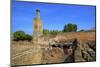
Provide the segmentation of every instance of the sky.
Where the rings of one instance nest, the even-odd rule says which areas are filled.
[[[34,20],[34,19],[36,16],[36,9],[39,9],[40,11],[40,16],[43,23],[43,27],[44,29],[53,30],[63,30],[64,25],[70,23],[76,24],[78,26],[78,30],[84,29],[87,30],[92,28],[95,27],[96,20],[95,17],[96,16],[95,13],[96,9],[95,11],[95,6],[88,6],[84,5],[86,6],[80,5],[64,4],[52,4],[54,3],[50,4],[46,3],[30,2],[21,2],[13,0],[12,1],[12,7],[11,5],[12,9],[12,32],[18,31],[21,30],[28,34],[32,34],[33,33],[33,29],[34,25],[33,26]]]

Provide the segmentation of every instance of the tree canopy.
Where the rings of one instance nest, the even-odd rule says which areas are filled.
[[[28,40],[28,41],[32,40],[32,36],[28,34],[24,34],[26,33],[23,31],[17,31],[13,33],[13,40],[15,41],[24,40]]]
[[[68,23],[70,24],[65,25],[63,31],[64,32],[76,32],[77,30],[77,25],[75,24]]]

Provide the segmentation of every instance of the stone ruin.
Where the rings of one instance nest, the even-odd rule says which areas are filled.
[[[54,38],[47,38],[42,36],[43,34],[43,27],[42,20],[40,18],[40,10],[36,10],[36,15],[37,15],[35,19],[34,20],[34,27],[33,38],[32,42],[28,43],[28,42],[26,43],[22,42],[18,43],[21,45],[25,44],[29,46],[25,47],[27,46],[23,46],[23,50],[22,48],[18,50],[20,50],[20,52],[18,51],[16,51],[15,50],[16,48],[13,50],[16,52],[12,53],[14,54],[12,57],[12,65],[23,65],[38,64],[44,64],[59,63],[67,63],[78,62],[91,61],[95,61],[96,59],[96,46],[95,41],[83,42],[77,39],[78,38],[73,38],[70,40],[65,40],[67,39],[62,40],[61,38],[61,40],[57,40]],[[15,44],[15,43],[16,42],[12,43]],[[19,49],[21,47],[20,45]]]

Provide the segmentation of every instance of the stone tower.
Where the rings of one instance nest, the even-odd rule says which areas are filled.
[[[40,10],[37,9],[36,12],[36,17],[34,19],[34,27],[33,38],[36,38],[42,35],[43,33],[43,26],[42,21],[40,17]]]

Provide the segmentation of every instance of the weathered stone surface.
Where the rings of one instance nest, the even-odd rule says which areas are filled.
[[[87,42],[87,43],[91,49],[94,49],[92,50],[96,51],[96,45],[95,41],[89,41],[91,42]]]
[[[87,42],[81,42],[77,48],[76,51],[75,51],[76,53],[75,54],[76,55],[76,59],[75,60],[77,60],[77,59],[83,59],[84,61],[95,61],[96,60],[96,53],[95,50],[94,50],[87,44]],[[91,45],[95,43],[95,41],[91,43]],[[79,55],[78,57],[77,55]],[[81,60],[78,60],[81,61]],[[90,43],[90,42],[89,42]],[[76,51],[77,51],[77,52]]]
[[[72,45],[73,41],[73,39],[61,39],[57,38],[60,40],[57,41],[55,40],[56,36],[55,38],[43,37],[42,36],[38,39],[39,40],[34,42],[22,41],[16,42],[12,42],[12,64],[15,65],[21,65],[25,64],[23,65],[32,64],[42,64],[57,63],[65,63],[78,62],[91,61],[95,61],[96,59],[96,47],[95,40],[93,41],[84,41],[78,40],[77,46],[75,50],[74,47],[70,47],[73,46],[75,46],[74,44]]]

